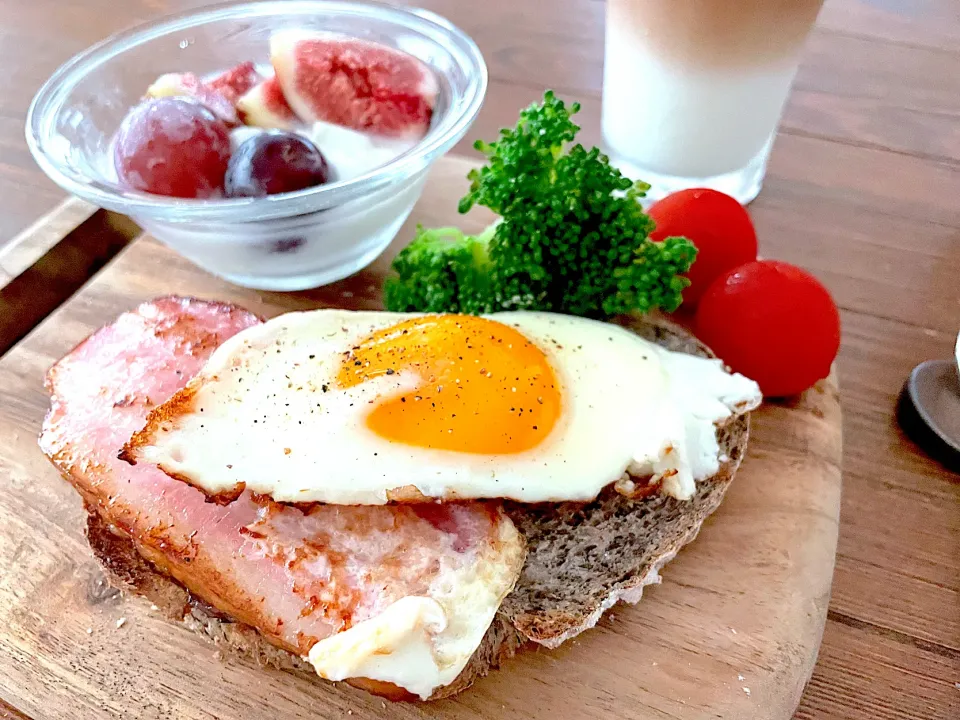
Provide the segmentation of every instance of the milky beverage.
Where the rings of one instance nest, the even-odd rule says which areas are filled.
[[[817,16],[823,0],[608,0],[603,98],[603,137],[612,159],[629,175],[657,183],[657,175],[668,176],[667,183],[682,184],[684,179],[704,179],[742,171],[757,164],[756,186],[746,201],[759,190],[767,152],[795,73],[802,45]]]

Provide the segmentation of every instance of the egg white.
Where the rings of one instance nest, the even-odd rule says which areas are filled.
[[[165,421],[150,443],[139,448],[139,457],[214,494],[228,492],[242,482],[249,489],[282,502],[320,502],[342,504],[386,504],[389,491],[412,486],[423,495],[440,499],[509,498],[524,502],[590,500],[627,473],[643,477],[664,475],[664,490],[680,498],[692,496],[696,481],[717,471],[718,462],[714,423],[759,403],[758,386],[741,376],[727,374],[719,362],[670,353],[618,326],[575,317],[545,313],[499,313],[488,317],[515,328],[543,351],[561,384],[562,415],[543,442],[522,453],[486,455],[417,447],[384,439],[365,427],[365,416],[380,400],[415,390],[420,378],[406,370],[343,390],[335,382],[344,353],[371,334],[415,315],[321,310],[286,314],[234,336],[215,352],[199,376],[190,383],[196,394],[190,411]]]

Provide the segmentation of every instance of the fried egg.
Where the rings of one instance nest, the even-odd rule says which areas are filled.
[[[672,353],[618,326],[576,317],[534,312],[505,312],[483,317],[319,310],[284,315],[235,335],[216,350],[201,373],[183,391],[155,411],[125,451],[127,458],[150,463],[212,495],[227,499],[247,489],[281,502],[363,504],[442,499],[508,498],[523,502],[593,500],[606,485],[633,477],[662,484],[663,491],[681,499],[691,497],[698,481],[717,472],[719,463],[715,424],[760,404],[759,387],[744,376],[727,373],[719,361]]]

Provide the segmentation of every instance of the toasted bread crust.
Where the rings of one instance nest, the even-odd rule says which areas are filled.
[[[748,421],[743,415],[719,430],[721,448],[729,458],[714,477],[697,484],[697,492],[689,502],[659,494],[633,499],[609,487],[594,501],[586,504],[572,503],[541,505],[506,504],[507,513],[528,542],[528,558],[514,591],[504,600],[501,611],[525,639],[553,648],[596,624],[604,612],[619,601],[638,603],[644,586],[660,583],[659,570],[696,537],[703,522],[719,505],[739,465],[747,439]]]

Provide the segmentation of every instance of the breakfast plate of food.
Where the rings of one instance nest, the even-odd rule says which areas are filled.
[[[838,311],[821,283],[797,266],[759,257],[750,215],[733,199],[711,190],[682,191],[645,207],[646,184],[624,178],[599,150],[577,145],[576,107],[548,92],[496,138],[476,142],[484,161],[423,156],[424,145],[438,152],[470,123],[443,127],[456,107],[444,75],[393,48],[285,26],[269,41],[272,69],[250,63],[221,74],[166,73],[151,83],[112,141],[115,197],[146,213],[178,207],[215,226],[217,206],[267,209],[235,238],[241,278],[209,266],[211,258],[179,244],[192,230],[138,239],[0,361],[0,378],[25,386],[15,403],[0,408],[0,528],[4,581],[0,586],[0,686],[28,712],[60,707],[64,717],[590,717],[789,718],[813,669],[829,599],[840,494],[840,406],[832,364],[839,342]],[[418,187],[392,230],[374,229],[376,252],[343,258],[328,215],[349,217],[353,233],[366,230],[351,202],[378,208],[362,197],[335,207],[308,198],[373,182],[393,169]],[[137,155],[179,133],[211,143],[204,167]],[[348,95],[331,68],[352,64],[348,77],[371,78],[379,106]],[[296,229],[271,202],[300,197],[310,230]],[[317,281],[323,286],[291,294],[254,289]]]
[[[162,717],[161,709],[178,717],[242,717],[268,709],[280,718],[335,715],[463,717],[509,711],[524,717],[586,716],[606,707],[629,713],[681,712],[704,717],[719,708],[729,717],[788,717],[812,668],[829,594],[839,500],[839,406],[833,378],[791,399],[768,401],[747,416],[729,408],[712,458],[718,466],[687,501],[660,494],[633,499],[608,486],[594,501],[525,504],[513,499],[508,510],[476,512],[492,501],[337,506],[254,502],[249,491],[223,506],[208,501],[203,489],[116,456],[207,363],[215,349],[247,332],[260,356],[229,355],[249,372],[277,373],[286,363],[317,363],[313,348],[293,355],[262,352],[301,321],[315,343],[331,343],[324,363],[335,376],[343,369],[345,347],[333,347],[346,324],[331,329],[329,341],[314,329],[348,317],[361,335],[394,318],[378,313],[388,259],[341,283],[303,294],[260,294],[214,279],[151,238],[141,238],[3,361],[4,378],[22,377],[32,388],[20,407],[4,407],[5,523],[17,537],[32,525],[43,541],[27,561],[20,552],[5,576],[22,609],[6,619],[4,644],[42,663],[7,666],[27,703],[40,688],[89,716]],[[468,604],[454,606],[446,628],[459,611],[485,627],[473,629],[469,658],[452,680],[434,670],[409,683],[403,697],[461,692],[450,699],[394,705],[366,691],[385,688],[354,679],[364,690],[320,680],[297,634],[312,624],[315,638],[359,608],[389,607],[429,625],[432,601],[405,611],[397,596],[454,581],[474,583],[483,567],[499,567],[501,576],[472,587]],[[310,462],[347,471],[340,487],[358,493],[356,460],[335,461],[318,431],[315,443],[289,426],[279,398],[268,398],[260,417],[245,416],[247,433],[274,418],[288,441],[261,448],[268,467]],[[400,235],[457,219],[453,209],[474,164],[451,157],[433,170],[422,205]],[[668,352],[706,355],[705,346],[676,325],[649,318],[624,320],[637,334],[612,325],[599,342]],[[365,582],[326,606],[323,594],[311,595],[311,563],[349,548],[351,534],[375,551],[352,568]],[[364,639],[343,635],[339,665],[319,665],[328,678],[373,672],[350,654]],[[563,447],[606,466],[593,440],[608,442],[621,426],[608,414],[583,448],[572,435]],[[34,435],[49,407],[39,380],[56,361],[47,381],[54,400],[41,441],[69,483],[36,450]],[[462,523],[479,531],[457,553],[443,528]],[[400,367],[428,360],[415,354],[382,368],[381,380],[406,381]],[[329,396],[315,380],[313,392],[277,387],[297,399]],[[300,616],[315,600],[332,615],[323,620]],[[372,517],[390,518],[390,534],[378,539]],[[242,547],[253,554],[245,571],[231,564]],[[228,442],[248,435],[220,434],[225,454],[244,448]],[[498,553],[488,558],[479,548],[495,536]],[[450,483],[422,487],[422,493],[450,493]],[[320,547],[301,543],[307,532],[325,539]],[[300,491],[307,475],[283,475]],[[491,363],[474,379],[493,383]],[[240,421],[244,413],[220,413],[220,422]],[[119,597],[108,590],[104,576],[124,590]],[[543,357],[563,357],[547,341]],[[329,417],[305,408],[301,419]],[[359,479],[368,478],[385,464],[366,468]],[[509,425],[489,423],[492,437]],[[610,350],[609,368],[623,360]],[[499,332],[521,331],[501,322]]]

